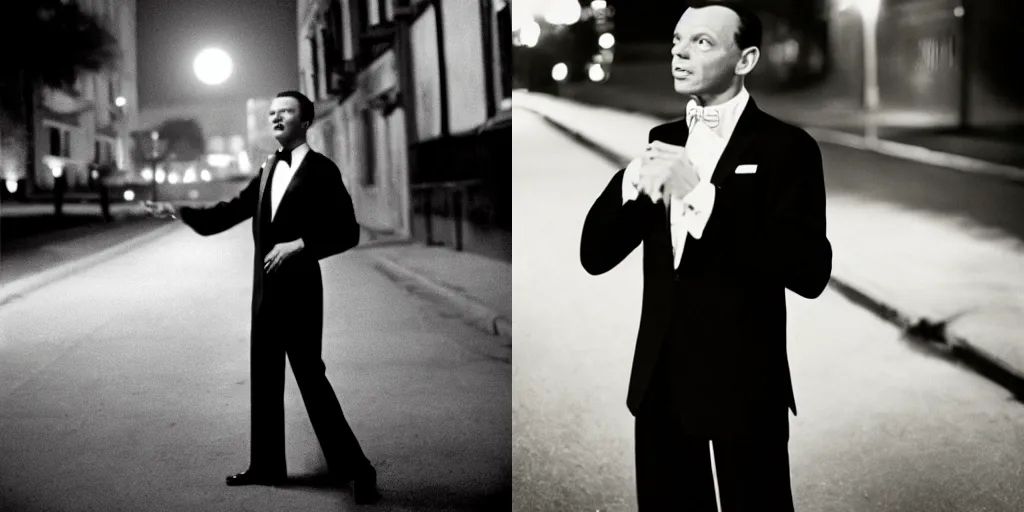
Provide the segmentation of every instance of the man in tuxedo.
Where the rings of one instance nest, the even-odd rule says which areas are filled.
[[[790,409],[797,414],[786,349],[786,288],[808,299],[820,296],[831,277],[832,248],[826,236],[825,191],[820,150],[810,135],[759,110],[743,83],[758,62],[762,28],[756,15],[740,3],[716,2],[689,7],[674,29],[671,72],[676,92],[689,98],[686,118],[652,128],[646,153],[615,174],[589,211],[582,232],[580,255],[583,267],[594,276],[610,271],[643,242],[643,304],[627,400],[628,409],[635,416],[637,497],[641,510],[716,510],[715,481],[716,477],[723,511],[793,511],[788,449]]]
[[[284,362],[286,353],[331,473],[343,484],[352,480],[356,502],[365,503],[377,500],[376,474],[348,424],[326,374],[321,355],[323,319],[323,292],[319,260],[347,251],[358,244],[359,230],[351,198],[344,185],[338,167],[327,157],[310,149],[306,141],[306,132],[315,117],[313,103],[297,91],[285,91],[272,100],[269,115],[275,138],[282,147],[268,159],[259,172],[235,198],[202,207],[176,206],[170,203],[146,203],[153,215],[178,217],[200,235],[207,236],[220,233],[251,217],[255,245],[251,318],[251,461],[247,471],[227,477],[227,485],[276,485],[286,480],[284,413]]]

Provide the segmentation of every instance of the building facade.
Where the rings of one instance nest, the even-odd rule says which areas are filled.
[[[35,125],[31,129],[35,130],[34,172],[24,180],[25,195],[50,195],[57,176],[65,175],[69,191],[94,190],[98,176],[97,166],[106,166],[121,169],[131,165],[131,131],[136,129],[138,124],[137,54],[136,41],[136,0],[77,0],[81,9],[92,15],[116,38],[121,55],[118,65],[113,69],[82,74],[72,89],[64,90],[46,88],[40,92]]]
[[[316,121],[308,133],[311,147],[328,155],[340,167],[346,187],[352,194],[358,220],[367,231],[403,237],[415,236],[416,184],[474,178],[479,181],[495,172],[478,165],[472,177],[440,172],[458,167],[459,153],[477,155],[482,134],[498,119],[507,117],[510,134],[510,74],[506,69],[509,59],[503,53],[509,44],[501,44],[502,16],[510,7],[502,0],[298,0],[299,87],[316,105]],[[448,147],[451,166],[442,166],[423,157],[436,154],[441,145]],[[503,139],[509,171],[511,166],[510,137]],[[510,174],[506,174],[507,188],[510,194]],[[461,136],[470,142],[453,143]]]

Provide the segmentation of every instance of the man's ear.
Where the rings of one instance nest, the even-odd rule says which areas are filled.
[[[735,73],[740,76],[746,76],[755,68],[760,56],[760,50],[756,47],[749,47],[741,52],[741,56],[735,68]]]

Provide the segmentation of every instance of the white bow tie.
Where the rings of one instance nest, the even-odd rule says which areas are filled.
[[[687,108],[687,124],[691,131],[695,124],[695,120],[700,120],[707,126],[712,129],[719,126],[721,119],[719,111],[715,108],[698,106],[692,99]]]

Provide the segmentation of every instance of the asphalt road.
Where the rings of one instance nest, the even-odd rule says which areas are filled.
[[[350,490],[324,484],[326,468],[291,372],[286,368],[287,462],[292,484],[285,488],[227,487],[223,479],[248,465],[249,371],[248,349],[252,243],[250,225],[245,222],[226,233],[204,239],[183,226],[162,237],[0,307],[0,511],[219,510],[355,510]],[[410,294],[374,269],[362,249],[322,261],[325,289],[324,359],[329,377],[365,453],[377,467],[384,500],[366,510],[486,510],[507,506],[511,498],[510,366],[481,350],[494,339],[455,318],[443,317],[434,306]]]
[[[517,342],[513,364],[513,509],[518,510],[635,510],[632,418],[624,405],[640,310],[642,247],[608,275],[590,277],[578,263],[579,237],[586,212],[616,169],[525,111],[516,110],[513,125],[513,259],[513,298],[518,304],[513,331]],[[1024,450],[1024,409],[1001,388],[951,362],[934,357],[902,339],[898,330],[828,289],[814,301],[788,295],[789,354],[800,416],[792,418],[791,452],[793,489],[798,510],[821,512],[1024,511]],[[878,164],[876,155],[825,148],[830,195],[895,193],[898,188],[911,195],[922,185],[903,184],[897,171],[922,172],[928,181],[954,177],[948,171]],[[1006,216],[978,199],[974,209]],[[947,195],[970,193],[959,187],[943,191]],[[989,201],[1013,201],[1010,191]]]

